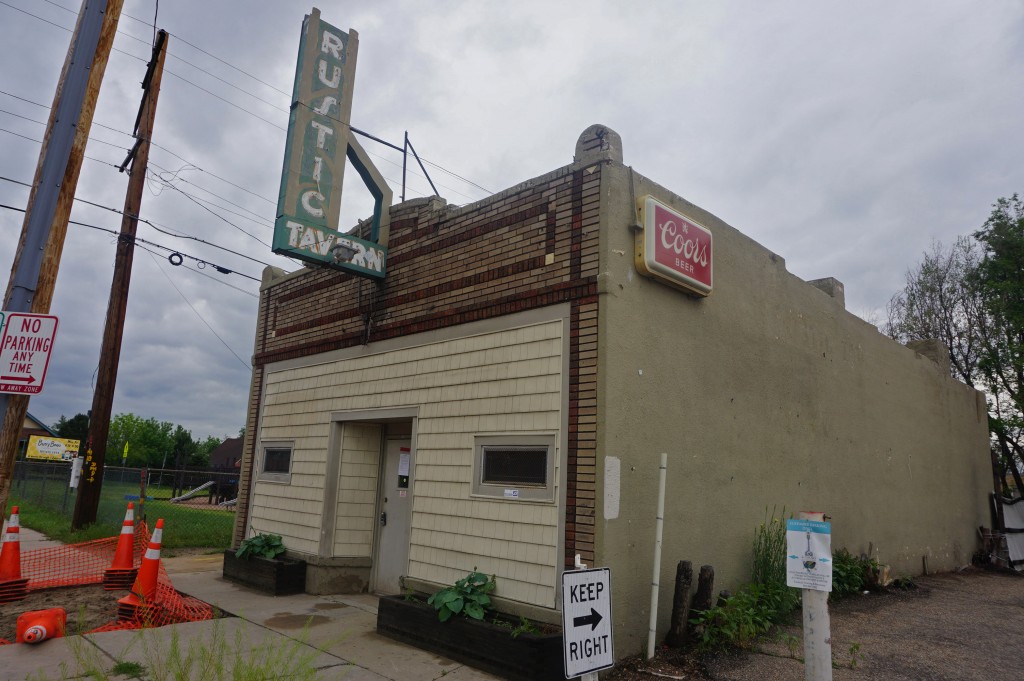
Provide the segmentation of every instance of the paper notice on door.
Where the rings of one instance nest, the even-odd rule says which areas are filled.
[[[398,476],[409,476],[410,472],[410,468],[411,454],[408,452],[401,452],[399,460],[398,471]]]

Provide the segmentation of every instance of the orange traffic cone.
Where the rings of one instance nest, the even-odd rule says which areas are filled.
[[[133,567],[134,557],[134,504],[129,502],[118,541],[113,562],[110,568],[104,572],[103,585],[105,590],[128,590],[137,576],[138,569]]]
[[[65,632],[67,615],[63,608],[52,608],[44,610],[25,612],[18,617],[16,627],[16,643],[38,643],[51,638],[63,637]]]
[[[147,549],[144,555],[135,581],[128,595],[118,600],[118,619],[124,621],[133,619],[141,615],[148,615],[159,605],[156,601],[163,527],[163,519],[158,519]]]
[[[14,506],[3,539],[2,549],[0,549],[0,603],[7,603],[25,598],[28,579],[21,577],[20,560],[20,544],[19,507]]]

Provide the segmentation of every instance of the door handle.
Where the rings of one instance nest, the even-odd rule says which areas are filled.
[[[386,511],[382,511],[380,515],[380,525],[382,526],[386,526],[387,524],[387,515]]]

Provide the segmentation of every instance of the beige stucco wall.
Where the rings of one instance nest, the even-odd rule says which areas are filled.
[[[446,339],[437,339],[438,334],[422,334],[340,353],[340,358],[311,357],[267,368],[262,406],[261,441],[295,441],[293,483],[255,483],[251,525],[254,531],[281,533],[289,550],[316,556],[323,515],[324,467],[333,413],[417,407],[412,495],[413,499],[408,577],[440,585],[450,584],[474,568],[497,577],[498,596],[548,609],[555,606],[558,577],[564,444],[566,310],[558,305],[541,311],[445,331]],[[545,502],[473,496],[474,437],[517,433],[550,436],[556,444],[553,500]],[[333,556],[374,556],[371,545],[376,511],[380,429],[372,424],[341,423],[341,457]]]
[[[832,298],[786,271],[783,260],[713,216],[637,175],[635,198],[649,193],[711,229],[714,237],[714,292],[703,301],[637,274],[632,262],[634,215],[627,168],[608,164],[602,174],[598,471],[610,455],[621,459],[620,516],[604,519],[604,495],[612,491],[599,473],[597,520],[597,565],[612,567],[618,656],[635,653],[643,646],[648,612],[659,452],[669,452],[659,631],[666,631],[676,562],[683,559],[715,566],[718,588],[734,587],[748,578],[753,533],[768,509],[819,510],[832,515],[833,546],[872,554],[900,574],[920,574],[924,555],[934,571],[968,563],[976,546],[976,527],[987,523],[986,494],[991,484],[985,410],[980,394],[945,375],[931,361],[881,335],[875,328],[847,312]]]

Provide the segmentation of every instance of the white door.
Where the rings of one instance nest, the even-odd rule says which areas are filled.
[[[374,591],[383,594],[396,594],[401,592],[400,577],[406,574],[409,554],[412,482],[411,475],[413,468],[411,441],[407,439],[387,439],[385,446],[383,477],[380,487],[379,522],[375,570]]]

